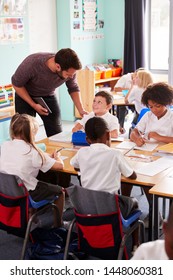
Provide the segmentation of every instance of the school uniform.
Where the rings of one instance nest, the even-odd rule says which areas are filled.
[[[173,137],[173,112],[169,109],[168,109],[165,115],[159,119],[150,111],[146,113],[145,114],[141,119],[137,125],[136,128],[141,132],[144,134],[145,138],[147,138],[149,132],[156,132],[161,135],[164,136],[168,136]]]
[[[120,77],[120,78],[115,85],[114,89],[115,88],[123,88],[130,89],[132,85],[132,74],[134,73],[127,73]],[[132,110],[133,113],[134,111],[134,110],[133,106],[117,106],[119,107],[118,110],[118,114],[117,116],[121,127],[123,128],[124,126],[125,117],[128,112],[127,108],[128,109]]]
[[[141,103],[141,101],[142,95],[145,89],[143,88],[141,88],[137,86],[133,86],[133,87],[128,97],[128,102],[130,103],[134,103],[135,107],[136,110],[138,114],[139,114],[142,109],[146,107]]]
[[[165,250],[165,241],[163,240],[157,240],[155,241],[147,242],[140,245],[135,252],[133,258],[132,256],[131,260],[168,260],[168,257]]]
[[[121,77],[120,78],[115,85],[115,88],[119,88],[118,87],[130,89],[130,88],[132,84],[132,74],[134,73],[128,73],[126,74],[125,74]]]
[[[100,117],[104,119],[107,123],[108,125],[109,131],[118,130],[119,132],[119,126],[118,119],[117,117],[113,115],[108,112],[107,113],[101,116]],[[85,114],[83,118],[82,119],[77,121],[77,123],[80,123],[85,129],[85,125],[87,121],[91,118],[95,117],[95,113],[93,112],[88,113],[90,114]]]
[[[54,185],[45,183],[41,184],[37,178],[36,178],[40,170],[45,173],[52,167],[56,160],[50,157],[44,152],[44,159],[42,164],[42,159],[37,150],[23,140],[15,139],[14,140],[5,142],[1,145],[0,164],[0,170],[9,174],[13,174],[19,176],[22,180],[25,186],[34,198],[34,193],[38,185],[39,190],[38,194],[36,190],[36,197],[40,200],[44,198],[49,198],[53,196],[54,197],[60,193],[61,193],[61,187]]]
[[[121,152],[107,146],[107,145],[100,143],[96,143],[86,147],[81,148],[73,158],[71,159],[70,164],[76,168],[80,169],[81,179],[81,183],[82,187],[89,189],[103,191],[118,194],[118,190],[120,189],[121,185],[121,174],[128,178],[133,172],[133,170],[127,162]],[[136,206],[130,198],[126,197],[125,198],[128,210],[128,212],[132,210]],[[124,217],[129,214],[123,212]]]

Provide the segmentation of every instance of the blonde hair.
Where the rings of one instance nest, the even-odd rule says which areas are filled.
[[[11,139],[15,139],[16,138],[20,139],[24,141],[38,151],[42,159],[42,165],[45,158],[43,152],[38,148],[37,147],[34,142],[34,137],[38,130],[39,125],[35,118],[31,116],[26,114],[22,114],[16,113],[12,118],[10,124],[10,135]]]
[[[152,74],[148,71],[144,70],[140,70],[136,72],[136,74],[138,78],[137,85],[141,88],[145,88],[150,84],[154,83],[153,82]]]

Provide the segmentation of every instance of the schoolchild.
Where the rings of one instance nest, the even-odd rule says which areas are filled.
[[[77,121],[73,129],[72,128],[72,132],[75,132],[81,130],[85,130],[85,125],[87,121],[88,120],[94,116],[103,118],[108,124],[109,131],[111,132],[111,137],[116,138],[118,137],[119,133],[119,125],[117,117],[113,115],[108,111],[111,110],[113,102],[113,96],[109,92],[103,91],[97,92],[94,98],[92,108],[94,110],[87,115],[84,115],[82,119]]]
[[[55,203],[59,209],[61,216],[63,211],[64,199],[64,195],[61,186],[47,183],[38,180],[37,176],[40,170],[45,173],[50,170],[58,171],[63,169],[64,165],[59,153],[55,151],[51,156],[41,150],[35,145],[34,140],[35,134],[37,133],[38,127],[35,118],[30,116],[26,114],[20,114],[16,113],[12,118],[10,124],[10,132],[11,140],[5,142],[1,145],[0,164],[0,170],[9,174],[13,174],[18,176],[22,179],[24,184],[33,200],[38,201],[46,199],[55,199]],[[57,199],[54,198],[57,196]]]

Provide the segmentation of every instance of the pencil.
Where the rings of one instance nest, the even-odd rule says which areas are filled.
[[[134,149],[136,145],[134,146],[124,153],[124,156],[128,154],[130,151]]]
[[[146,144],[144,140],[144,136],[141,131],[138,130],[138,132],[141,138],[143,139],[144,143],[143,145],[147,145]]]
[[[64,149],[64,147],[61,148],[56,151],[56,153],[57,153]]]

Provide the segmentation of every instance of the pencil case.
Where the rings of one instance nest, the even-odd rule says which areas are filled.
[[[82,131],[76,131],[78,132],[74,132],[72,135],[72,141],[73,145],[78,146],[89,146],[88,142],[86,140],[86,133]]]

